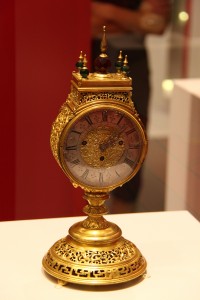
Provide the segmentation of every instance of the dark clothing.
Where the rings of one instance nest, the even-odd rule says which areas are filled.
[[[148,62],[147,55],[145,48],[141,48],[139,49],[132,49],[124,50],[123,53],[127,54],[130,71],[129,75],[133,81],[133,99],[135,107],[145,127],[147,127],[148,116],[149,96],[150,91],[149,78]],[[132,179],[121,187],[117,188],[112,191],[112,195],[117,198],[123,199],[125,201],[129,202],[136,200],[141,185],[142,175],[141,177],[142,169]],[[107,53],[112,63],[116,61],[119,54],[119,49],[111,47],[108,40],[108,48]],[[100,54],[100,40],[92,40],[92,60],[94,61],[96,57]],[[116,71],[113,65],[109,71],[111,72],[116,72]]]
[[[133,99],[135,107],[146,129],[147,125],[150,87],[149,80],[149,75],[148,62],[146,50],[144,44],[144,36],[134,36],[135,33],[121,36],[116,35],[109,37],[109,28],[108,26],[107,45],[107,53],[110,59],[113,64],[116,62],[120,50],[122,50],[123,56],[127,55],[130,71],[128,75],[132,78],[133,82]],[[125,201],[129,202],[136,200],[141,184],[141,169],[132,179],[121,187],[117,188],[112,191],[112,195],[117,198],[123,199]],[[104,1],[103,0],[100,2],[107,2],[127,8],[135,10],[139,8],[141,1],[135,1],[131,0],[127,1],[116,0]],[[100,40],[92,40],[92,64],[100,53]],[[116,67],[112,66],[109,72],[116,72],[115,68]]]
[[[108,3],[129,9],[133,9],[134,10],[138,9],[141,3],[141,0],[98,0],[98,2],[101,2]]]

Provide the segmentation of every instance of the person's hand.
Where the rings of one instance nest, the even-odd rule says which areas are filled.
[[[156,34],[162,34],[167,26],[168,21],[169,5],[165,4],[160,0],[161,2],[155,6],[155,2],[150,0],[148,1],[143,1],[140,6],[138,10],[132,10],[108,3],[102,3],[97,1],[91,2],[91,29],[93,38],[98,38],[101,31],[101,29],[104,25],[109,27],[109,33],[123,33],[127,32],[131,33],[136,32],[144,35],[149,33]]]
[[[91,5],[91,29],[92,37],[94,38],[101,37],[102,34],[101,34],[103,26],[108,26],[109,28],[109,33],[118,33],[123,32],[123,30],[117,23],[113,22],[113,14],[116,7],[114,5],[107,3],[96,2],[92,2]]]

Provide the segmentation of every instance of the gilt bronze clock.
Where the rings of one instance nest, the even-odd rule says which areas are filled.
[[[51,146],[54,157],[74,187],[83,188],[84,194],[83,198],[89,202],[83,210],[89,217],[71,226],[68,235],[55,243],[43,258],[43,266],[46,272],[59,280],[63,284],[69,282],[92,285],[104,285],[120,283],[134,279],[144,274],[146,270],[146,261],[139,250],[134,244],[123,237],[121,230],[117,225],[106,220],[103,216],[108,210],[104,203],[109,197],[109,193],[117,187],[121,186],[132,178],[140,168],[145,158],[147,150],[147,138],[142,123],[132,101],[132,79],[127,75],[128,67],[127,56],[124,60],[121,51],[116,64],[116,73],[108,73],[110,62],[106,52],[106,37],[104,28],[100,54],[95,63],[96,72],[92,73],[88,72],[86,57],[81,54],[77,63],[77,71],[72,72],[71,91],[52,127],[51,138]]]

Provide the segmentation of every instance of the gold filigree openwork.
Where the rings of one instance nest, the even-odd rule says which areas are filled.
[[[134,256],[136,251],[135,250],[132,243],[126,240],[127,239],[122,239],[122,241],[120,245],[115,248],[107,250],[105,246],[105,250],[99,249],[101,250],[86,250],[81,247],[79,249],[70,245],[67,240],[67,238],[63,238],[55,245],[54,249],[59,258],[64,259],[66,259],[72,262],[78,263],[80,262],[85,264],[85,263],[93,265],[108,264],[115,264],[129,259]]]
[[[137,275],[143,274],[147,263],[133,243],[123,238],[119,241],[121,242],[111,249],[101,249],[89,249],[85,250],[83,247],[73,246],[68,242],[68,236],[66,238],[59,240],[48,252],[44,258],[43,263],[48,271],[49,270],[54,271],[60,279],[71,277],[73,282],[89,284],[94,281],[95,277],[97,279],[96,284],[116,283],[126,281],[130,279],[137,273]],[[54,258],[56,254],[56,259]]]
[[[62,132],[66,125],[73,116],[73,114],[66,102],[65,102],[61,108],[60,112],[57,117],[53,124],[52,123],[52,128],[50,138],[50,143],[52,151],[53,154],[57,162],[60,164],[59,157],[58,152],[59,154],[59,142],[60,136]]]
[[[97,93],[93,92],[89,92],[85,93],[83,91],[80,95],[79,102],[79,104],[84,104],[88,102],[101,100],[102,101],[112,100],[122,102],[127,104],[131,106],[133,106],[133,103],[131,97],[131,92],[99,92]]]

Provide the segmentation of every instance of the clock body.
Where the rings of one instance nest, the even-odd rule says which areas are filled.
[[[138,119],[134,114],[134,111],[124,105],[121,105],[113,100],[99,102],[82,107],[63,129],[60,136],[58,149],[60,165],[73,184],[79,186],[87,192],[108,192],[121,185],[132,178],[136,174],[145,158],[147,148],[146,137],[142,125]]]
[[[86,192],[98,192],[107,193],[129,181],[139,170],[145,158],[147,151],[147,139],[143,125],[135,108],[132,99],[132,79],[118,74],[101,75],[93,73],[89,74],[87,79],[81,77],[77,72],[72,72],[71,90],[55,121],[52,126],[51,137],[51,147],[55,158],[62,169],[75,187],[80,187]]]
[[[104,61],[107,66],[107,56],[102,48],[102,53],[97,62],[102,68],[102,72],[88,73],[83,60],[83,65],[80,70],[72,73],[71,90],[57,117],[52,126],[50,141],[52,152],[59,165],[75,187],[83,188],[84,193],[83,198],[89,202],[82,210],[89,216],[84,220],[71,225],[68,236],[57,241],[49,250],[43,259],[43,268],[51,275],[55,277],[63,284],[70,282],[81,284],[97,285],[114,284],[131,280],[144,274],[146,269],[146,261],[137,247],[131,242],[123,238],[121,230],[117,225],[106,220],[103,216],[108,210],[104,203],[109,197],[109,192],[125,183],[135,176],[144,161],[147,151],[147,139],[143,126],[132,99],[132,79],[123,71],[127,69],[127,59],[124,60],[123,69],[116,73],[106,73],[104,69]]]

